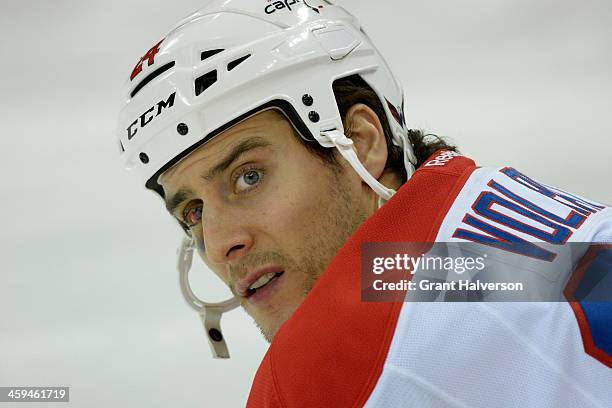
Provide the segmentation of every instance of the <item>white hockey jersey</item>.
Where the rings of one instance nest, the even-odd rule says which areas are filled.
[[[610,299],[612,272],[612,208],[544,185],[511,168],[479,168],[470,160],[451,152],[441,152],[425,163],[391,200],[364,223],[344,245],[297,311],[280,329],[259,368],[249,398],[248,407],[602,407],[612,407],[612,303]],[[435,242],[475,242],[512,255],[518,275],[530,273],[559,290],[566,299],[555,302],[366,302],[362,301],[361,245],[373,242]],[[556,248],[564,247],[576,243],[568,253],[555,253]]]

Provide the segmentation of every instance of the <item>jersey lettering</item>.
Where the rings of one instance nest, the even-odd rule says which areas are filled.
[[[539,183],[516,170],[512,168],[506,167],[505,169],[499,170],[513,180],[568,207],[584,215],[589,215],[597,212],[606,207],[604,206],[598,205],[576,197],[569,193],[560,191],[550,187],[545,186]]]
[[[551,262],[555,259],[556,254],[515,234],[520,233],[531,236],[542,242],[553,244],[563,244],[570,238],[574,231],[580,228],[587,218],[605,207],[538,183],[512,168],[505,168],[499,171],[513,181],[541,194],[547,198],[561,204],[571,211],[567,214],[557,214],[541,205],[536,204],[496,180],[490,180],[487,185],[494,191],[483,191],[472,205],[473,213],[465,213],[462,223],[485,233],[483,234],[459,227],[453,232],[453,237],[492,246],[500,249]]]
[[[583,257],[571,277],[564,291],[567,300],[569,301],[578,323],[584,346],[585,352],[610,368],[612,368],[612,326],[610,322],[612,314],[612,302],[607,301],[612,285],[612,244],[593,244]]]

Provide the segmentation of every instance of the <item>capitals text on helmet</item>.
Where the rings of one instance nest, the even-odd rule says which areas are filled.
[[[298,0],[277,0],[266,6],[265,10],[266,14],[272,14],[276,12],[278,10],[289,9],[287,10],[292,11],[291,5],[292,6],[302,1]]]

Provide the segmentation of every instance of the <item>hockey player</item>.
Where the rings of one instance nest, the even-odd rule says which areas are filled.
[[[558,267],[540,244],[612,241],[612,209],[542,184],[511,168],[480,168],[440,140],[407,129],[404,117],[402,90],[383,59],[353,16],[327,1],[284,1],[217,0],[182,22],[138,61],[127,83],[118,129],[120,148],[127,165],[141,176],[147,188],[157,192],[186,234],[179,260],[183,293],[201,315],[215,357],[229,356],[220,326],[221,313],[240,305],[252,316],[271,345],[257,373],[248,403],[252,407],[541,407],[612,407],[611,308],[607,302],[461,303],[362,302],[361,297],[361,245],[370,242],[478,242],[526,260],[525,271],[547,262],[560,272],[546,278],[565,284],[579,264],[583,274],[598,273],[603,283],[612,248],[602,244],[573,253],[571,267]],[[199,300],[189,288],[187,276],[194,247],[211,270],[228,285],[235,297],[217,305]],[[525,253],[517,253],[517,243],[526,245]]]

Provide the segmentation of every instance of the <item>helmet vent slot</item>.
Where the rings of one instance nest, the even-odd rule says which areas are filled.
[[[196,96],[198,96],[211,86],[217,81],[217,72],[218,71],[214,70],[201,76],[195,80],[195,92]]]
[[[130,94],[131,99],[144,87],[150,82],[162,74],[170,69],[175,65],[174,61],[166,64],[157,69],[147,76],[134,88]]]
[[[225,50],[223,49],[211,49],[213,50],[209,50],[201,52],[201,61],[203,61]]]
[[[251,54],[248,54],[244,56],[228,63],[227,68],[228,72],[232,70],[243,62],[251,56]]]

